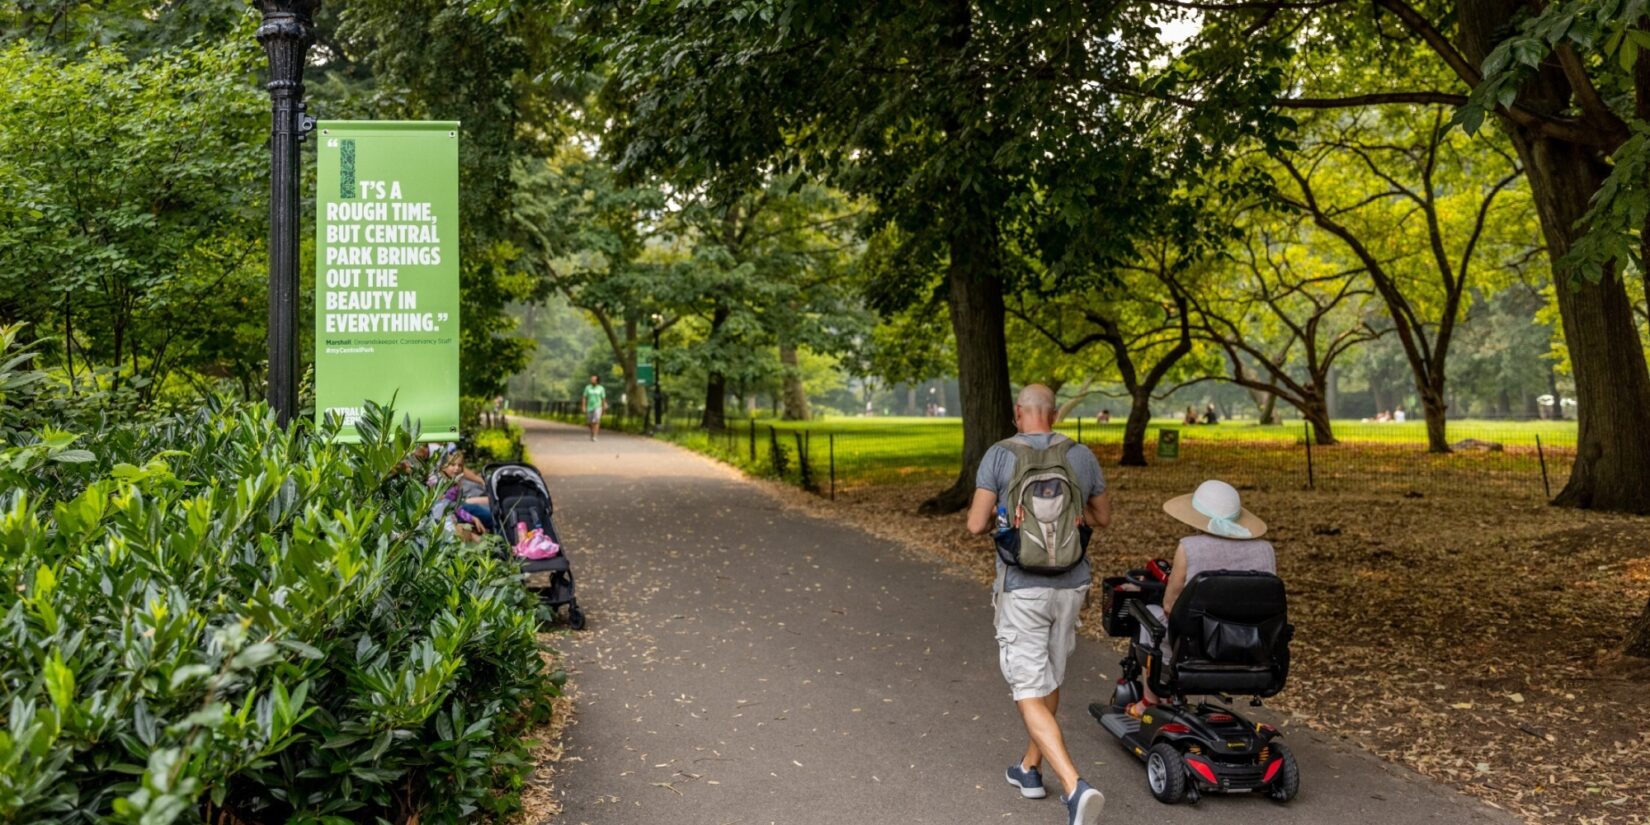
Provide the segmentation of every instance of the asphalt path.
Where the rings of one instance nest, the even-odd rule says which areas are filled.
[[[577,689],[576,710],[556,784],[563,806],[561,825],[715,825],[885,823],[1062,823],[1066,819],[1052,774],[1049,799],[1024,801],[1003,780],[1003,770],[1023,752],[1025,736],[998,668],[988,591],[942,566],[851,527],[782,508],[775,498],[723,465],[666,443],[614,433],[592,443],[581,428],[522,419],[532,453],[548,482],[589,627],[565,637],[560,650]],[[1103,822],[1376,825],[1383,823],[1514,823],[1518,820],[1361,751],[1354,745],[1275,718],[1302,765],[1302,793],[1286,807],[1256,796],[1206,797],[1197,805],[1163,806],[1146,789],[1144,769],[1091,719],[1085,706],[1108,697],[1118,654],[1081,638],[1068,668],[1059,717],[1080,773],[1108,797]]]

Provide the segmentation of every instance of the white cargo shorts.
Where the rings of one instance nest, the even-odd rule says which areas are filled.
[[[1067,660],[1075,646],[1079,617],[1090,586],[1085,585],[1078,588],[1059,588],[1037,587],[994,593],[996,636],[1002,673],[1011,688],[1014,701],[1046,697],[1062,684]]]

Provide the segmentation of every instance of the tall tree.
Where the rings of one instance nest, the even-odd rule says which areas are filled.
[[[243,147],[260,139],[257,91],[245,83],[257,54],[248,41],[216,46],[177,48],[134,61],[113,50],[99,48],[79,57],[41,51],[23,43],[0,48],[0,163],[0,318],[33,322],[40,333],[58,338],[47,350],[74,382],[101,366],[112,381],[153,390],[179,365],[251,382],[262,352],[217,348],[260,294],[257,162]]]
[[[1645,141],[1632,138],[1650,119],[1650,70],[1636,59],[1644,39],[1645,9],[1643,2],[1572,0],[1533,7],[1522,0],[1344,0],[1316,3],[1258,1],[1196,3],[1219,28],[1252,31],[1256,37],[1366,67],[1361,88],[1317,94],[1307,82],[1305,94],[1279,100],[1286,109],[1359,108],[1377,104],[1457,105],[1462,123],[1473,130],[1490,116],[1510,138],[1524,168],[1560,288],[1555,291],[1575,378],[1579,427],[1578,458],[1557,505],[1650,513],[1650,429],[1642,426],[1643,411],[1650,407],[1650,375],[1633,320],[1618,242],[1602,244],[1590,267],[1570,256],[1588,234],[1590,218],[1618,237],[1644,236],[1642,218],[1634,225],[1632,210],[1613,211],[1607,180],[1620,192],[1644,192],[1642,166],[1628,161],[1643,157]],[[1589,213],[1594,201],[1607,205],[1600,213]],[[1371,13],[1348,13],[1361,6]]]
[[[631,414],[651,409],[650,398],[638,379],[638,349],[656,326],[662,332],[676,322],[667,294],[668,264],[644,258],[646,247],[657,232],[655,215],[665,207],[665,194],[647,185],[627,186],[617,183],[608,164],[593,158],[574,140],[549,159],[531,159],[518,167],[514,221],[537,262],[535,271],[569,303],[595,321],[622,375],[622,402]]]
[[[831,190],[788,175],[768,178],[743,194],[724,200],[709,192],[681,198],[670,219],[682,242],[692,247],[692,255],[682,266],[674,292],[704,318],[704,335],[692,344],[707,374],[703,427],[717,430],[725,426],[727,393],[732,388],[772,382],[776,401],[789,394],[792,417],[806,417],[805,399],[800,382],[800,348],[834,349],[859,330],[859,307],[844,294],[848,273],[854,212]]]
[[[1003,252],[1007,235],[1035,223],[1046,241],[1041,252],[1052,269],[1069,255],[1117,258],[1187,166],[1206,162],[1209,134],[1227,123],[1216,116],[1182,119],[1171,132],[1151,111],[1121,109],[1108,81],[1147,73],[1160,50],[1154,10],[1139,3],[1083,2],[814,2],[770,0],[664,4],[626,0],[590,0],[586,24],[598,57],[613,73],[605,95],[618,115],[610,146],[627,168],[657,168],[682,183],[705,181],[740,190],[772,168],[804,168],[873,203],[881,223],[898,225],[912,244],[913,259],[943,262],[944,294],[953,328],[964,423],[963,463],[955,484],[925,504],[927,511],[958,510],[972,494],[975,467],[989,445],[1013,432],[1003,296],[1017,288]],[[1176,158],[1147,134],[1183,136],[1193,148]],[[1229,88],[1244,89],[1251,76],[1237,73]],[[1275,94],[1275,74],[1263,74],[1259,83]],[[1234,109],[1230,97],[1210,113]]]
[[[1014,313],[1066,355],[1079,355],[1092,347],[1105,353],[1101,368],[1113,373],[1131,399],[1125,426],[1120,463],[1125,466],[1146,466],[1145,440],[1151,417],[1151,403],[1197,347],[1192,309],[1192,294],[1197,288],[1197,280],[1208,272],[1191,251],[1162,238],[1143,245],[1139,261],[1119,267],[1121,281],[1090,295],[1072,295],[1035,306],[1020,301]]]
[[[1289,183],[1279,188],[1277,197],[1346,247],[1386,304],[1395,334],[1410,365],[1425,417],[1430,451],[1448,453],[1446,381],[1449,351],[1473,281],[1473,271],[1498,200],[1521,175],[1517,165],[1458,134],[1452,141],[1442,109],[1429,116],[1375,118],[1370,112],[1337,121],[1331,134],[1313,139],[1299,156],[1279,158]],[[1364,174],[1347,174],[1350,163]]]
[[[1370,320],[1373,290],[1364,283],[1362,268],[1343,269],[1340,261],[1315,255],[1307,244],[1282,242],[1265,223],[1265,215],[1255,215],[1250,227],[1251,235],[1227,268],[1235,270],[1230,277],[1212,278],[1213,285],[1194,294],[1200,336],[1220,346],[1227,354],[1232,382],[1258,395],[1259,405],[1280,399],[1297,408],[1312,427],[1316,444],[1335,444],[1328,402],[1330,374],[1339,359],[1362,343],[1379,337],[1385,330]],[[1302,228],[1298,220],[1275,227],[1286,239],[1298,241]]]

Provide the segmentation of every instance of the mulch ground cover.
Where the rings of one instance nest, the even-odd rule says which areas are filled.
[[[1650,595],[1650,520],[1556,509],[1523,491],[1511,496],[1495,482],[1473,485],[1470,476],[1452,480],[1446,489],[1395,480],[1315,492],[1268,485],[1244,490],[1245,503],[1267,520],[1291,598],[1292,621],[1297,625],[1289,687],[1269,705],[1533,822],[1650,823],[1650,722],[1645,715],[1650,663],[1616,655],[1626,628]],[[839,490],[834,502],[787,487],[771,486],[786,502],[852,523],[953,564],[984,584],[993,578],[989,544],[963,530],[962,516],[924,517],[914,513],[932,485],[886,484]],[[1169,557],[1186,529],[1160,511],[1161,501],[1190,489],[1210,467],[1128,470],[1108,466],[1116,520],[1092,548],[1097,578],[1141,565],[1148,557]],[[1099,599],[1091,599],[1083,632],[1100,636]]]

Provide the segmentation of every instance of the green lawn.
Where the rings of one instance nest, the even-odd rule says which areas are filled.
[[[1311,471],[1316,486],[1353,490],[1383,487],[1476,493],[1490,483],[1531,495],[1544,492],[1535,438],[1540,438],[1551,479],[1562,484],[1574,454],[1575,422],[1463,420],[1449,423],[1448,436],[1453,444],[1469,438],[1502,445],[1502,451],[1465,450],[1449,455],[1427,454],[1424,422],[1380,423],[1346,420],[1333,422],[1340,445],[1314,448],[1308,457],[1301,421],[1265,428],[1246,422],[1185,426],[1173,419],[1154,419],[1147,433],[1147,451],[1153,477],[1196,479],[1215,477],[1260,487],[1303,487]],[[761,475],[776,475],[826,491],[834,478],[838,487],[910,482],[941,483],[955,479],[962,445],[961,421],[955,418],[895,417],[835,417],[803,422],[788,422],[775,419],[735,420],[723,433],[705,433],[691,421],[673,421],[662,437]],[[1109,468],[1118,464],[1124,425],[1117,421],[1101,427],[1085,420],[1080,437]],[[1179,461],[1159,461],[1154,454],[1159,429],[1177,429],[1182,435]],[[1059,429],[1072,437],[1079,435],[1075,421],[1062,424]]]
[[[827,433],[855,434],[898,433],[914,441],[961,442],[961,420],[956,418],[898,417],[833,417],[803,422],[757,419],[758,428],[770,426],[785,430],[810,430],[817,437]],[[1447,435],[1452,443],[1469,438],[1515,446],[1533,446],[1538,435],[1544,444],[1573,446],[1577,434],[1575,421],[1515,421],[1465,419],[1448,423]],[[1155,430],[1166,428],[1179,429],[1183,442],[1256,442],[1295,443],[1305,432],[1299,419],[1279,426],[1262,426],[1243,421],[1213,425],[1185,426],[1175,419],[1162,418],[1151,421],[1149,435],[1155,441]],[[1415,419],[1401,423],[1360,422],[1354,419],[1340,419],[1331,423],[1337,438],[1345,442],[1426,445],[1426,423]],[[1108,425],[1096,425],[1091,421],[1083,421],[1082,430],[1084,443],[1121,443],[1124,423],[1116,418]],[[1077,424],[1069,420],[1057,428],[1075,437]],[[735,426],[749,426],[747,421],[739,421]]]

